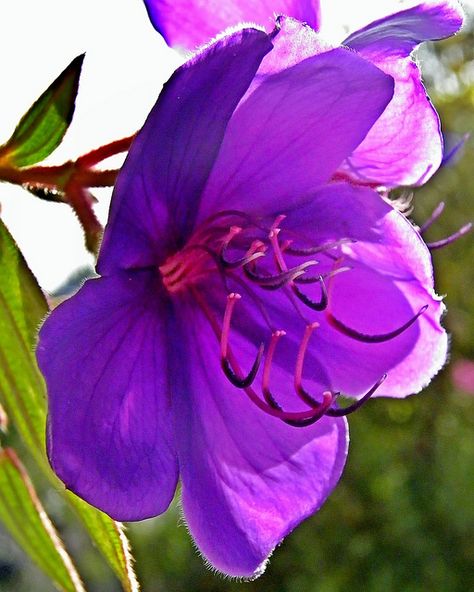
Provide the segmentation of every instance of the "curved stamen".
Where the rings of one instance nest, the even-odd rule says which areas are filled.
[[[364,396],[360,399],[354,403],[344,408],[336,409],[329,409],[325,414],[332,417],[340,417],[348,415],[352,413],[362,406],[365,402],[369,400],[376,391],[387,378],[387,374],[384,374]]]
[[[345,244],[351,244],[357,242],[356,239],[344,238],[335,241],[331,241],[324,244],[316,247],[302,248],[289,246],[285,249],[285,253],[295,256],[308,256],[334,249]]]
[[[341,273],[345,272],[350,271],[355,268],[348,266],[339,267],[329,272],[321,274],[317,276],[309,276],[303,275],[295,279],[294,282],[298,284],[311,284],[319,282],[321,278],[324,280],[329,279]]]
[[[264,275],[256,272],[247,264],[243,266],[244,273],[248,278],[262,287],[269,289],[278,289],[293,281],[304,273],[306,269],[314,265],[313,261],[302,263],[302,264],[296,267],[282,271],[281,273],[270,275]]]
[[[270,228],[270,232],[274,231],[278,231],[279,233],[279,227],[281,222],[285,220],[287,216],[284,214],[279,214],[275,219]]]
[[[274,252],[275,261],[278,269],[283,272],[289,270],[284,260],[278,238],[280,232],[280,228],[278,228],[276,223],[282,221],[277,218],[269,234],[269,240]]]
[[[395,330],[389,333],[372,335],[362,333],[352,328],[347,326],[335,317],[329,312],[326,313],[327,319],[330,325],[343,334],[351,338],[364,343],[382,343],[393,339],[401,334],[417,321],[416,320],[427,310],[428,305],[424,305],[410,320]]]
[[[302,379],[305,357],[310,338],[314,330],[319,327],[319,323],[315,322],[306,326],[303,338],[301,342],[296,361],[294,383],[295,391],[302,400],[311,407],[315,408],[319,408],[320,404],[306,391],[302,385]]]
[[[238,388],[248,388],[253,382],[258,372],[264,351],[264,347],[262,343],[259,348],[254,362],[247,376],[243,377],[236,375],[228,358],[228,346],[230,330],[230,325],[234,307],[237,300],[240,300],[241,296],[237,293],[230,293],[227,298],[227,303],[224,315],[221,337],[221,366],[226,376],[231,383]]]
[[[334,400],[334,394],[329,391],[325,391],[323,394],[323,401],[319,404],[317,409],[313,416],[307,419],[299,420],[283,419],[284,422],[294,427],[305,427],[310,425],[314,423],[320,419],[327,414],[330,407]]]
[[[221,366],[225,375],[234,386],[238,388],[244,389],[250,386],[254,381],[258,371],[264,351],[263,345],[261,344],[258,350],[256,358],[249,372],[245,378],[241,378],[235,374],[229,361],[228,358],[221,358]]]
[[[321,297],[319,302],[314,301],[306,295],[293,283],[291,287],[292,290],[300,301],[305,305],[313,310],[321,312],[327,308],[328,304],[328,295],[324,280],[322,276],[319,276],[319,280],[321,291]]]
[[[283,252],[278,239],[280,229],[276,227],[277,222],[282,221],[278,218],[269,235],[270,242],[274,252],[276,266],[283,274],[289,271],[283,256]],[[324,287],[322,287],[322,299],[321,303],[316,303],[306,296],[294,285],[294,281],[299,278],[301,274],[298,274],[291,278],[291,287],[297,297],[307,306],[316,310],[324,310],[327,305],[327,294]],[[319,264],[315,259],[302,264],[294,269],[299,269],[303,270],[311,266]],[[323,305],[325,296],[326,298],[326,302],[323,308],[318,308]],[[289,244],[285,243],[287,249]]]
[[[277,344],[280,338],[286,334],[286,331],[278,330],[272,333],[271,339],[265,359],[263,370],[262,385],[262,392],[267,403],[275,409],[282,411],[281,406],[276,401],[269,388],[270,373],[273,359]]]
[[[220,261],[223,266],[228,269],[235,269],[244,266],[258,258],[265,255],[264,249],[265,245],[261,241],[257,240],[254,241],[244,256],[234,261],[230,261],[225,258],[225,254],[233,238],[242,232],[242,227],[232,226],[220,249],[219,258]]]
[[[295,389],[301,399],[311,407],[311,411],[308,416],[308,412],[285,412],[276,400],[269,387],[271,369],[274,355],[279,339],[287,333],[281,330],[275,331],[272,335],[264,363],[262,383],[262,393],[267,404],[273,409],[280,412],[279,419],[294,427],[304,427],[313,424],[323,416],[330,407],[334,400],[334,395],[328,391],[323,394],[323,400],[320,404],[308,394],[301,385],[301,377],[305,354],[311,333],[318,326],[318,322],[307,326],[305,332],[298,354],[295,373]]]
[[[466,234],[470,231],[472,227],[472,223],[468,223],[459,229],[458,231],[447,237],[438,241],[427,243],[427,246],[430,250],[434,250],[442,248],[451,244]]]
[[[424,223],[419,228],[420,235],[421,234],[431,227],[434,222],[440,217],[444,210],[445,206],[445,202],[440,202],[437,206],[432,213]]]

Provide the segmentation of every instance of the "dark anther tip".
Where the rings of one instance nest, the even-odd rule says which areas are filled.
[[[262,343],[259,347],[255,360],[248,374],[242,378],[235,373],[227,357],[221,358],[221,366],[225,375],[228,379],[235,387],[243,389],[250,387],[255,379],[259,369],[264,351],[264,346]]]

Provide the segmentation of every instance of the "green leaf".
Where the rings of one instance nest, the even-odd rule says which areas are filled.
[[[125,533],[125,528],[121,523],[113,521],[105,514],[97,510],[68,490],[66,494],[69,502],[81,519],[84,525],[96,544],[100,549],[107,561],[121,581],[123,587],[126,592],[139,592],[140,588],[139,584],[133,569],[133,558],[128,539]]]
[[[30,449],[37,461],[45,465],[44,440],[46,418],[45,389],[43,379],[37,367],[33,351],[38,326],[48,311],[46,300],[7,229],[0,220],[0,399],[0,403]]]
[[[72,120],[74,112],[84,54],[74,59],[67,68],[63,71],[43,94],[39,97],[22,118],[8,142],[0,148],[0,164],[10,164],[19,168],[33,165],[45,159],[59,146]]]
[[[33,350],[36,342],[36,333],[41,322],[47,313],[48,307],[43,294],[9,232],[0,219],[0,403],[38,463],[57,488],[61,490],[87,530],[92,540],[110,565],[127,592],[133,592],[139,589],[132,567],[132,560],[127,539],[121,525],[66,490],[53,474],[46,459],[44,442],[46,427],[46,394],[44,382],[37,365]]]
[[[0,450],[0,520],[32,560],[56,583],[60,590],[67,592],[85,592],[80,578],[55,529],[43,508],[25,469],[12,449]]]

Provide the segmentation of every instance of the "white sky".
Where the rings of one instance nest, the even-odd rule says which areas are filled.
[[[129,135],[138,129],[155,100],[163,83],[182,59],[167,47],[149,23],[141,0],[1,0],[0,5],[0,78],[2,85],[0,96],[0,144],[7,140],[22,114],[74,57],[87,51],[74,121],[62,145],[47,162],[58,164],[78,156],[102,144]],[[82,234],[78,223],[67,206],[43,202],[17,187],[1,183],[0,194],[2,217],[20,246],[31,268],[46,291],[54,290],[78,267],[93,260],[84,249]],[[398,0],[361,1],[349,0],[322,0],[327,34],[341,38],[342,21],[349,22],[354,29],[387,12]],[[103,223],[106,219],[110,191],[94,191],[99,200],[97,213]],[[474,0],[468,0],[464,4],[474,6]]]

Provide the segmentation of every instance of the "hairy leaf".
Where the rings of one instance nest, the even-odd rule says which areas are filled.
[[[81,580],[54,527],[43,508],[25,469],[12,449],[0,450],[0,520],[7,528],[18,543],[38,566],[56,583],[60,590],[68,592],[85,592]]]

